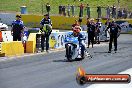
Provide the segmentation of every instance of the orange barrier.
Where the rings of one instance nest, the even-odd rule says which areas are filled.
[[[3,41],[2,36],[2,32],[0,30],[0,42],[2,42]]]

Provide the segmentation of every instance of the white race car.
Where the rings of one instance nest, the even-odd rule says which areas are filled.
[[[8,30],[8,26],[6,24],[0,23],[0,31],[4,30]]]

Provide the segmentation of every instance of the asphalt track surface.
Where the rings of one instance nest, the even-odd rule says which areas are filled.
[[[0,88],[85,88],[91,84],[87,84],[83,86],[78,85],[76,82],[76,77],[77,69],[80,65],[81,66],[85,69],[87,73],[101,74],[106,73],[110,74],[115,74],[130,68],[132,68],[132,35],[121,34],[121,35],[118,39],[118,49],[117,53],[114,53],[114,51],[111,53],[107,53],[108,49],[108,43],[104,43],[99,45],[97,45],[93,48],[90,47],[88,50],[91,55],[93,55],[93,58],[89,59],[91,58],[88,57],[81,61],[67,62],[65,56],[65,51],[52,52],[52,53],[36,55],[34,56],[22,57],[17,59],[4,61],[0,62]]]

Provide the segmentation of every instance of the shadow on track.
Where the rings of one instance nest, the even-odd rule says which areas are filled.
[[[107,51],[103,51],[101,52],[93,52],[96,53],[108,53],[108,51],[106,52]]]
[[[66,60],[68,59],[65,59],[61,60],[53,60],[53,62],[72,62],[76,61],[80,61],[82,60],[77,60],[77,59],[70,61]]]

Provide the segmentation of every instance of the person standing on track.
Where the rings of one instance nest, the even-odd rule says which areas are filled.
[[[40,28],[42,34],[41,37],[41,41],[42,53],[44,50],[44,44],[46,38],[46,52],[48,52],[49,48],[49,37],[52,31],[52,23],[51,19],[50,19],[48,14],[47,14],[45,15],[44,16],[44,17],[40,23],[41,27]]]
[[[88,33],[88,47],[87,48],[89,48],[90,42],[92,43],[92,48],[93,48],[93,44],[94,44],[95,28],[97,27],[95,26],[94,19],[92,17],[91,19],[90,22],[88,22],[87,27],[88,27],[87,32]],[[89,20],[88,21],[89,21]]]
[[[109,53],[111,53],[112,45],[113,40],[114,41],[114,45],[115,49],[114,50],[116,54],[117,48],[117,43],[118,33],[120,33],[121,29],[121,27],[117,24],[116,24],[114,20],[108,25],[107,29],[111,29],[109,30],[108,31],[110,35],[109,48],[108,54]]]

